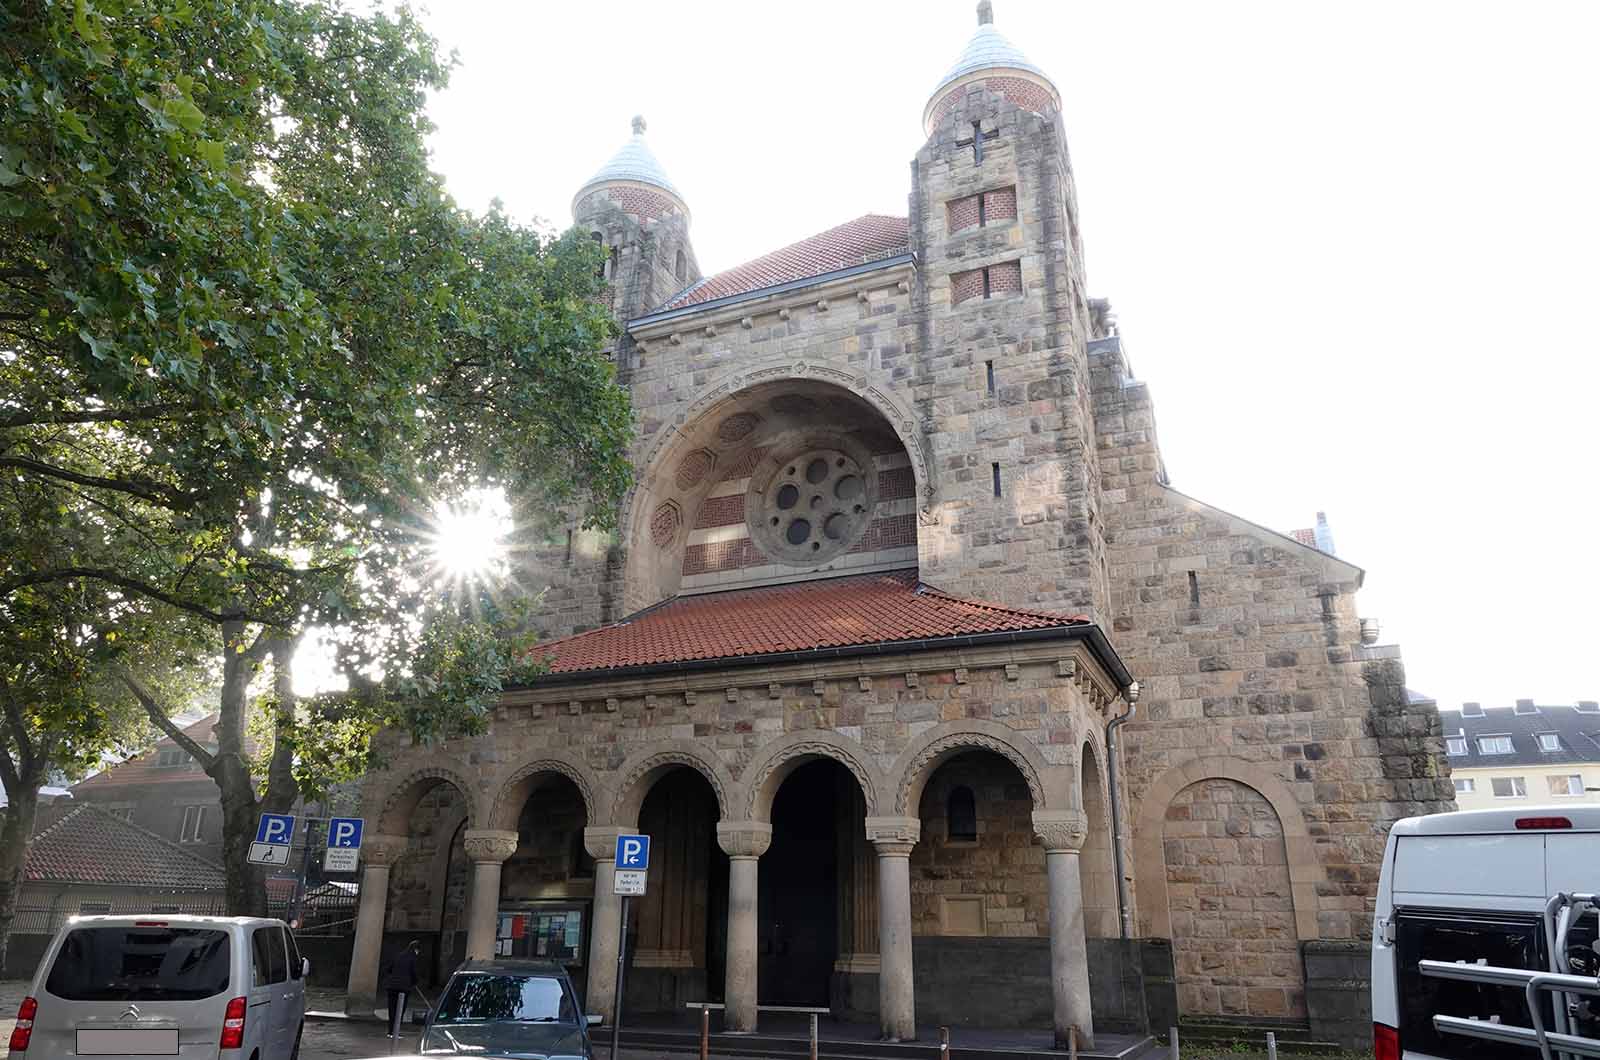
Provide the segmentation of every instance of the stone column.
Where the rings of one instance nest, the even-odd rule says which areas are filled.
[[[1077,1027],[1080,1048],[1094,1045],[1079,858],[1087,833],[1087,816],[1080,810],[1034,811],[1033,826],[1046,850],[1055,1042],[1056,1048],[1067,1049],[1070,1028]]]
[[[620,898],[614,894],[613,880],[616,839],[621,834],[633,834],[635,828],[589,827],[584,829],[584,842],[587,853],[595,859],[594,898],[590,928],[585,1013],[602,1016],[608,1026],[612,1019],[616,988],[617,959],[620,940]]]
[[[517,849],[518,833],[514,831],[487,829],[467,829],[464,838],[464,850],[473,863],[472,885],[469,902],[466,956],[468,960],[494,957],[502,865]]]
[[[909,856],[920,835],[920,819],[913,817],[866,817],[866,836],[876,849],[878,862],[879,996],[881,1035],[886,1042],[915,1040],[913,955],[909,876]]]
[[[365,837],[360,852],[362,871],[350,969],[347,983],[346,1010],[349,1015],[370,1016],[378,1006],[378,981],[386,916],[387,893],[391,866],[405,851],[408,839],[402,836],[372,834]]]
[[[724,1029],[732,1033],[747,1033],[756,1031],[758,1011],[758,924],[758,860],[770,846],[773,828],[769,822],[746,821],[742,822],[720,822],[717,826],[718,843],[730,859],[729,877]]]

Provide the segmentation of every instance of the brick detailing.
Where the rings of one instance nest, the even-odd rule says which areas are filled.
[[[951,280],[952,302],[958,304],[974,298],[982,298],[984,293],[984,269],[975,269],[953,274]]]
[[[877,499],[881,502],[912,498],[915,494],[914,474],[909,466],[879,471]]]
[[[947,217],[948,231],[953,234],[979,225],[979,212],[980,195],[972,195],[947,203]]]
[[[1055,107],[1054,99],[1046,88],[1034,82],[1016,77],[994,76],[954,88],[943,97],[933,111],[930,124],[936,128],[952,108],[971,90],[979,87],[992,92],[998,92],[1011,102],[1025,110],[1042,113]]]
[[[760,422],[760,418],[753,413],[736,413],[723,420],[716,430],[717,438],[724,443],[735,443],[750,435]]]
[[[915,515],[907,514],[876,519],[868,527],[862,538],[848,552],[855,553],[913,546],[917,544]]]
[[[708,498],[701,505],[694,525],[696,529],[710,528],[742,524],[745,518],[745,496],[742,493]]]
[[[709,450],[697,449],[690,453],[680,462],[675,475],[675,483],[680,490],[687,491],[698,485],[715,464],[715,457]]]
[[[678,211],[670,196],[641,187],[618,185],[598,190],[580,201],[574,212],[578,215],[584,214],[597,200],[608,199],[625,213],[644,219],[660,219]]]
[[[732,570],[760,564],[761,558],[748,536],[734,540],[690,545],[685,550],[682,572],[684,576]]]
[[[1304,976],[1296,931],[1286,850],[1281,823],[1271,805],[1256,791],[1233,780],[1214,779],[1193,784],[1178,793],[1166,810],[1163,841],[1180,1009],[1184,1016],[1234,1016],[1304,1018],[1306,1011]]]
[[[988,269],[990,277],[990,297],[998,297],[1022,293],[1020,261],[998,263]]]
[[[1000,222],[1014,221],[1017,217],[1017,196],[1015,186],[986,192],[983,196],[984,207],[983,212],[985,225],[990,225]]]
[[[723,482],[742,480],[749,477],[755,468],[767,454],[768,447],[763,446],[750,449],[735,457],[726,466],[718,481]]]
[[[674,539],[682,521],[681,511],[675,503],[669,501],[662,504],[653,513],[649,528],[652,542],[659,548],[666,548]]]

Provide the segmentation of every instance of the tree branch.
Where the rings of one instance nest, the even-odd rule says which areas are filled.
[[[199,410],[197,405],[178,403],[166,403],[141,408],[85,410],[54,412],[27,412],[0,416],[0,430],[35,424],[72,424],[96,422],[129,422],[167,418],[176,413],[186,413]]]
[[[11,731],[12,741],[17,746],[18,756],[17,770],[21,774],[26,774],[32,771],[34,750],[28,737],[26,725],[9,683],[2,672],[0,674],[0,692],[4,692],[4,711],[8,727]],[[11,764],[7,754],[5,763],[3,768],[9,768]],[[17,778],[13,777],[8,783],[8,789]]]
[[[171,718],[165,708],[142,682],[123,666],[115,666],[115,672],[117,677],[133,694],[155,724],[198,762],[209,773],[215,759],[213,755],[186,733]]]
[[[21,589],[33,585],[46,584],[80,578],[91,578],[122,588],[216,623],[235,620],[283,628],[286,624],[282,619],[249,613],[231,614],[214,611],[165,591],[147,583],[107,569],[80,567],[57,568],[20,575],[0,582],[0,600]]]
[[[0,468],[10,467],[90,487],[110,489],[132,495],[156,504],[184,511],[191,506],[191,499],[175,488],[160,483],[86,475],[26,457],[0,457]]]

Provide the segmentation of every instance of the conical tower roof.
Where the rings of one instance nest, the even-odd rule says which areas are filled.
[[[999,91],[1019,105],[1031,110],[1042,110],[1040,103],[1060,108],[1060,95],[1054,84],[1043,70],[1029,60],[1020,49],[997,30],[994,24],[991,0],[981,0],[977,7],[979,25],[960,55],[932,92],[924,116],[925,132],[930,133],[948,107],[951,95],[972,82],[995,80]]]
[[[654,218],[675,208],[687,216],[688,210],[681,194],[667,177],[665,171],[645,140],[646,121],[641,115],[632,118],[632,136],[575,194],[573,206],[576,215],[580,202],[593,193],[604,188],[632,187],[643,194],[609,196],[620,204],[624,199],[643,208],[636,210],[623,205],[627,212]],[[658,202],[659,197],[648,194],[652,188],[664,194],[666,198]]]

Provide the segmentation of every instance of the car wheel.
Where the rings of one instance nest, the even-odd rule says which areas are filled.
[[[298,1029],[297,1034],[288,1060],[298,1060],[304,1028],[303,1021]]]

